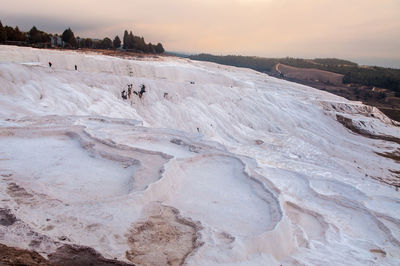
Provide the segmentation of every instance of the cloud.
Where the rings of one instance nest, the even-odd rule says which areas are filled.
[[[14,26],[18,26],[22,30],[27,31],[34,26],[35,26],[41,30],[52,33],[62,33],[65,29],[69,27],[75,31],[94,31],[100,29],[107,24],[100,24],[96,22],[92,21],[75,20],[71,19],[67,20],[56,16],[40,16],[28,14],[24,15],[14,14],[16,15],[2,15],[2,23],[7,25]]]
[[[333,56],[341,57],[354,56],[380,56],[400,58],[399,42],[400,22],[398,15],[400,8],[400,1],[396,0],[220,0],[149,0],[145,1],[133,0],[94,0],[76,1],[22,0],[16,1],[0,0],[0,4],[3,8],[0,12],[3,22],[30,26],[34,24],[45,30],[59,32],[69,25],[78,35],[98,38],[117,34],[122,35],[124,29],[133,30],[134,34],[145,36],[146,41],[162,42],[168,50],[188,52],[206,52],[228,54],[244,54],[266,56],[305,56],[310,57]]]

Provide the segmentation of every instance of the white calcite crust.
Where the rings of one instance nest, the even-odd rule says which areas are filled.
[[[400,183],[400,167],[398,161],[378,154],[399,152],[400,131],[398,125],[376,109],[315,89],[273,78],[251,70],[170,57],[148,58],[120,58],[90,53],[0,46],[0,210],[7,210],[18,219],[12,224],[0,224],[0,244],[35,250],[46,256],[64,244],[74,244],[91,247],[107,258],[150,265],[173,260],[171,264],[207,265],[400,265],[400,192],[395,189]],[[147,91],[140,100],[135,94],[128,100],[120,99],[121,91],[127,87],[130,83],[137,92],[144,83]],[[169,254],[157,255],[162,246],[144,241],[154,238],[159,232],[160,238],[167,237]],[[146,251],[154,253],[137,255],[135,248]]]

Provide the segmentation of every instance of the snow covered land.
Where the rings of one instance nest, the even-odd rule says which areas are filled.
[[[400,265],[400,166],[398,162],[400,137],[399,125],[389,119],[377,109],[308,87],[273,78],[251,70],[169,57],[151,58],[123,58],[76,52],[0,46],[0,244],[37,251],[46,258],[64,245],[90,246],[106,258],[143,265]],[[134,94],[127,100],[121,99],[121,93],[130,83],[137,92],[143,83],[147,88],[141,99]]]

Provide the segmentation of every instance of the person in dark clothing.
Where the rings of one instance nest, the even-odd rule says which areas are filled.
[[[141,89],[140,93],[142,93],[147,92],[145,90],[145,86],[143,83],[141,86]]]
[[[77,65],[75,65],[75,70],[77,70]]]
[[[140,99],[141,97],[142,99],[143,93],[145,93],[146,92],[145,87],[145,86],[143,83],[141,86],[141,89],[138,94]]]
[[[133,85],[132,84],[128,84],[128,97],[130,100],[132,92],[132,87]]]
[[[52,68],[52,63],[50,62],[48,62],[50,68],[51,66]]]
[[[126,92],[124,89],[121,94],[122,99],[126,100],[127,98]]]

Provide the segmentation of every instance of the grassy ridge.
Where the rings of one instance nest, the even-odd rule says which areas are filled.
[[[344,75],[343,82],[346,83],[355,83],[368,86],[374,86],[387,89],[396,92],[396,95],[400,96],[400,69],[396,69],[379,67],[363,67],[353,62],[345,60],[333,58],[302,59],[296,58],[268,58],[245,56],[236,56],[232,55],[224,56],[217,56],[209,54],[190,55],[189,58],[194,60],[207,61],[233,66],[250,68],[257,71],[264,72],[271,72],[277,63],[281,63],[286,65],[303,68],[314,68]]]

